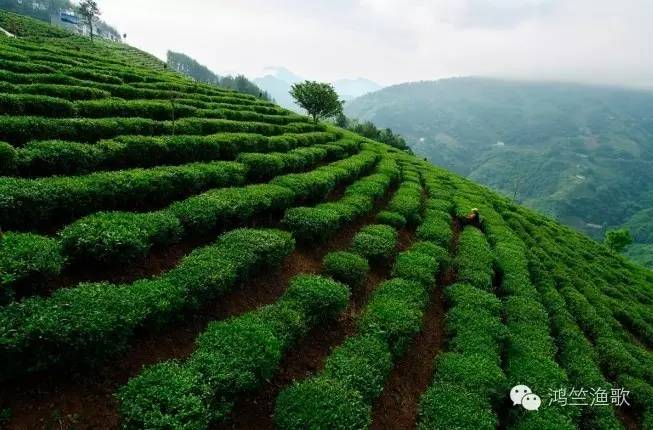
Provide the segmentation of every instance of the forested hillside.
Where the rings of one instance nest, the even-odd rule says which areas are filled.
[[[413,150],[432,161],[494,188],[524,204],[549,214],[597,239],[601,238],[607,228],[625,224],[640,230],[653,229],[653,219],[645,214],[653,205],[653,93],[605,87],[593,87],[571,84],[515,82],[476,78],[460,78],[398,85],[356,99],[345,106],[347,115],[364,120],[370,120],[379,126],[391,128],[405,137]],[[633,232],[641,244],[653,244],[650,236]]]
[[[221,86],[225,88],[234,90],[255,96],[262,99],[270,101],[271,97],[266,91],[262,90],[255,84],[247,79],[244,75],[230,76],[218,76],[205,66],[200,64],[192,58],[184,54],[170,51],[167,51],[167,64],[171,69],[187,75],[191,77],[199,82]]]
[[[191,80],[147,54],[124,45],[52,33],[40,23],[22,19],[17,38],[0,36],[0,340],[0,427],[13,430],[32,429],[365,429],[369,428],[571,430],[653,428],[653,272],[637,266],[581,234],[473,182],[398,149],[328,124],[314,122],[256,97]],[[584,387],[587,404],[573,406],[550,400],[552,390]],[[530,399],[541,396],[539,411],[512,404],[515,385],[530,387]],[[589,405],[590,389],[607,394],[603,405]]]

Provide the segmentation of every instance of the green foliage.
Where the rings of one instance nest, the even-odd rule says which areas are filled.
[[[120,413],[124,427],[130,429],[140,428],[145,423],[152,429],[170,428],[201,429],[207,427],[210,414],[207,404],[202,400],[208,396],[207,387],[199,380],[200,375],[191,368],[182,366],[178,362],[171,361],[147,368],[140,374],[139,378],[132,379],[128,386],[119,391],[118,396],[120,403]],[[188,426],[189,421],[194,424]]]
[[[291,282],[284,296],[284,298],[303,309],[307,315],[312,315],[311,320],[316,323],[326,319],[332,319],[345,308],[349,299],[350,292],[343,284],[326,277],[315,275],[297,275]]]
[[[406,252],[401,253],[397,256],[391,276],[395,277],[412,280],[422,283],[425,287],[429,289],[435,285],[435,277],[439,269],[439,259],[431,255],[424,253],[411,250]],[[446,251],[443,251],[442,255],[446,255]]]
[[[475,392],[468,392],[460,389],[459,385],[443,384],[435,384],[430,386],[423,396],[421,401],[418,429],[423,430],[449,429],[480,430],[491,430],[497,427],[498,421],[489,403]]]
[[[278,366],[284,350],[298,337],[306,333],[311,326],[335,316],[345,308],[349,297],[349,292],[345,286],[330,279],[314,275],[301,275],[291,280],[289,288],[278,303],[227,320],[211,323],[198,339],[196,350],[185,363],[165,362],[149,368],[131,380],[118,392],[124,422],[129,423],[129,428],[167,428],[170,424],[177,428],[205,428],[209,423],[226,418],[237,396],[255,389],[271,377]],[[176,402],[171,405],[171,395],[185,399],[180,406]]]
[[[236,158],[240,153],[250,151],[261,153],[279,150],[287,151],[298,147],[319,145],[335,140],[334,134],[317,132],[304,134],[287,134],[271,137],[267,137],[259,134],[239,133],[225,133],[203,136],[190,136],[186,135],[154,137],[144,136],[120,136],[111,140],[103,140],[95,144],[90,144],[62,141],[37,141],[28,143],[25,147],[15,150],[15,163],[21,176],[44,176],[58,174],[83,174],[98,170],[116,169],[134,167],[150,167],[163,164],[176,165],[198,161],[227,160]],[[347,140],[333,142],[339,148],[344,146],[343,156],[354,153],[357,148],[352,148]]]
[[[622,229],[610,230],[606,232],[604,241],[605,245],[611,249],[616,252],[623,252],[627,246],[633,242],[633,239],[630,233],[627,229],[623,228]]]
[[[404,216],[398,213],[390,211],[380,211],[376,217],[376,221],[380,224],[385,224],[395,228],[396,229],[404,228],[407,222]]]
[[[245,179],[245,167],[238,163],[230,162],[193,163],[181,166],[94,173],[85,176],[71,177],[54,177],[31,180],[0,177],[0,194],[4,195],[0,203],[0,224],[9,227],[31,227],[67,221],[98,210],[129,208],[140,205],[142,207],[164,204],[176,198],[215,187],[241,184]]]
[[[421,193],[421,186],[417,183],[404,181],[391,200],[388,205],[389,210],[401,214],[406,220],[408,225],[415,225],[421,223],[421,210],[422,206]]]
[[[177,319],[183,313],[198,307],[207,300],[220,296],[239,282],[257,271],[280,264],[281,260],[293,250],[294,242],[288,233],[272,230],[238,229],[225,234],[214,244],[194,251],[184,258],[177,267],[157,278],[138,281],[130,285],[82,284],[75,288],[57,290],[49,297],[34,297],[0,308],[0,338],[4,347],[0,350],[0,361],[8,364],[0,370],[0,381],[16,375],[52,366],[78,362],[92,363],[103,360],[123,349],[138,327],[164,325]]]
[[[350,338],[331,352],[325,364],[323,374],[333,380],[339,381],[360,393],[365,401],[371,402],[381,394],[385,382],[393,366],[392,357],[387,344],[377,336],[356,336]]]
[[[8,144],[4,142],[0,142],[0,175],[4,175],[12,173],[16,167],[16,160],[17,156],[14,148]]]
[[[421,329],[422,315],[428,298],[426,289],[419,283],[398,278],[380,284],[366,307],[358,323],[360,334],[380,336],[387,342],[394,356],[400,356],[408,345],[411,339]]]
[[[427,209],[422,224],[417,228],[416,233],[417,237],[422,240],[426,240],[434,242],[444,247],[449,247],[453,236],[451,227],[452,221],[450,213],[450,202],[438,199],[431,198],[426,201]]]
[[[369,266],[367,260],[356,254],[344,251],[336,251],[328,254],[324,257],[323,264],[325,273],[337,280],[346,284],[355,289],[361,286],[369,270]]]
[[[277,428],[285,430],[302,430],[308,428],[318,430],[346,430],[355,429],[360,430],[368,428],[371,422],[371,409],[363,400],[358,392],[349,388],[337,380],[319,377],[296,383],[289,388],[281,392],[277,399],[274,418]]]
[[[387,260],[395,254],[395,250],[398,238],[396,230],[387,225],[381,224],[369,225],[365,227],[358,233],[354,236],[352,244],[352,250],[370,260],[377,261]]]
[[[71,102],[53,97],[37,95],[24,95],[0,94],[0,114],[9,115],[26,115],[62,117],[75,115],[75,107]]]
[[[477,288],[488,290],[492,289],[493,265],[494,257],[487,241],[482,232],[476,228],[472,227],[465,227],[460,236],[459,249],[457,258],[458,278],[461,282],[466,282],[471,284]]]
[[[554,216],[560,221],[589,235],[596,240],[603,240],[604,229],[595,226],[628,227],[638,243],[650,243],[639,239],[647,231],[653,231],[650,196],[653,189],[652,148],[653,130],[647,127],[639,112],[647,112],[653,102],[652,93],[640,90],[607,88],[562,83],[524,82],[468,77],[398,85],[349,101],[345,107],[345,114],[391,129],[407,137],[412,149],[432,162],[493,188],[517,202]],[[584,132],[588,126],[593,132],[591,138]]]
[[[23,146],[29,141],[34,140],[57,139],[93,143],[103,139],[110,139],[124,134],[157,136],[167,134],[207,135],[222,132],[251,133],[262,134],[268,136],[286,133],[299,133],[315,131],[323,131],[319,125],[303,123],[294,123],[282,125],[222,119],[183,118],[174,122],[170,121],[158,121],[141,118],[48,118],[29,116],[14,117],[10,116],[1,116],[0,121],[0,138],[17,147]]]
[[[20,233],[8,232],[0,235],[0,284],[2,289],[0,293],[0,302],[8,299],[12,296],[13,290],[22,286],[38,287],[43,285],[46,281],[59,275],[66,261],[62,256],[59,243],[55,240],[28,233]]]
[[[323,118],[332,117],[342,112],[342,108],[343,102],[339,100],[338,95],[331,84],[312,81],[305,81],[301,83],[296,83],[292,85],[290,93],[295,100],[297,104],[307,111],[316,123]]]
[[[331,236],[347,222],[351,221],[355,218],[369,213],[373,208],[374,201],[383,195],[389,186],[392,178],[385,174],[377,173],[362,178],[346,188],[344,197],[334,202],[320,204],[314,207],[297,207],[288,209],[282,220],[283,224],[292,231],[296,238],[304,242],[322,241]],[[283,180],[276,183],[284,184]],[[306,174],[309,180],[311,175]]]
[[[322,373],[285,389],[278,397],[275,412],[275,421],[280,428],[368,428],[371,417],[372,402],[381,392],[395,359],[401,355],[412,338],[421,328],[422,318],[428,295],[426,288],[417,282],[395,278],[379,285],[375,291],[358,323],[358,335],[350,338],[332,352],[328,358]]]
[[[348,118],[342,112],[336,116],[335,122],[338,126],[349,130],[370,139],[384,143],[393,147],[407,152],[412,154],[412,151],[407,144],[404,138],[400,135],[392,132],[390,128],[378,129],[372,122],[368,121],[361,122],[355,119]]]
[[[124,263],[147,255],[151,247],[157,245],[167,245],[178,241],[182,233],[182,228],[178,219],[169,212],[156,212],[141,214],[118,212],[109,213],[103,212],[98,212],[69,225],[61,233],[61,241],[64,253],[77,261],[96,261],[102,263]]]
[[[220,77],[204,66],[185,54],[171,51],[167,51],[167,65],[172,69],[190,76],[198,81],[219,86],[255,96],[264,100],[271,100],[270,95],[261,89],[242,75],[239,75],[235,77],[229,76]]]

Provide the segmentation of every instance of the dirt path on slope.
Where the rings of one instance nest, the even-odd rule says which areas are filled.
[[[446,339],[444,322],[446,313],[443,288],[455,282],[457,276],[454,264],[450,264],[439,273],[437,284],[430,295],[430,301],[423,318],[423,329],[415,338],[404,355],[396,364],[387,380],[380,398],[374,404],[371,429],[376,430],[399,429],[415,429],[419,402],[422,394],[432,382],[435,357],[444,350]],[[453,236],[449,248],[449,252],[451,259],[455,256],[462,227],[457,220],[453,218],[452,223]]]
[[[276,399],[280,391],[296,380],[304,379],[320,371],[333,348],[343,343],[345,339],[355,334],[356,330],[356,323],[370,296],[379,284],[390,277],[391,263],[373,265],[362,287],[353,293],[348,307],[338,320],[314,328],[296,345],[287,352],[281,362],[279,370],[272,379],[258,391],[237,401],[230,420],[216,425],[214,429],[250,429],[254,430],[269,429],[274,429],[273,415]],[[414,240],[414,233],[403,228],[399,233],[397,251],[401,252],[408,248]],[[368,220],[373,223],[373,214]],[[373,212],[378,213],[379,207]]]

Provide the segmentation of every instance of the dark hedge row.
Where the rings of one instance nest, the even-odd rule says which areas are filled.
[[[536,393],[545,393],[552,387],[566,387],[570,386],[566,372],[556,362],[557,354],[556,347],[550,334],[549,316],[535,287],[531,282],[525,245],[494,210],[485,209],[483,222],[489,239],[495,249],[497,270],[501,273],[501,284],[497,286],[505,296],[504,301],[504,316],[509,335],[505,368],[506,375],[511,385],[524,384]],[[554,403],[554,405],[545,405],[534,415],[525,410],[519,410],[510,417],[513,428],[526,429],[575,429],[579,420],[579,410],[575,408],[566,408]]]
[[[278,114],[269,114],[245,109],[246,105],[241,105],[241,109],[235,110],[221,108],[201,109],[175,101],[153,100],[126,100],[115,98],[109,98],[109,94],[103,91],[74,86],[47,84],[33,84],[17,88],[22,94],[4,94],[0,99],[0,114],[11,115],[28,115],[58,118],[74,117],[97,118],[125,117],[130,118],[143,118],[157,120],[174,120],[187,117],[226,119],[283,125],[294,122],[308,122],[307,118],[292,113]]]
[[[299,338],[305,336],[309,329],[337,316],[346,307],[349,297],[349,291],[344,285],[330,279],[315,275],[299,275],[292,279],[287,290],[277,303],[246,314],[223,321],[214,322],[198,337],[196,350],[184,363],[170,361],[151,366],[129,381],[118,393],[123,426],[128,429],[168,429],[172,428],[205,429],[213,422],[224,420],[232,409],[234,402],[239,395],[253,391],[272,377],[288,347]]]
[[[64,228],[59,234],[62,243],[55,245],[60,252],[59,260],[83,262],[91,261],[104,264],[129,263],[148,254],[153,246],[169,245],[189,236],[202,236],[232,227],[249,223],[257,217],[279,213],[293,204],[304,200],[290,189],[270,184],[260,184],[241,187],[223,188],[212,190],[176,203],[161,211],[140,213],[122,212],[98,212],[82,218]],[[33,237],[36,243],[31,247],[34,254],[14,253],[11,257],[13,278],[46,278],[50,276],[49,266],[33,267],[30,262],[34,259],[44,260],[50,257],[53,247],[39,247],[38,242],[51,240],[41,236],[32,235],[26,236],[25,241]],[[362,166],[371,165],[376,159],[376,153],[368,151],[344,160],[340,160],[320,168],[322,172],[334,175],[333,187],[349,179],[350,175],[342,175],[343,171],[359,175]],[[310,172],[303,174],[308,181],[314,175]]]
[[[653,370],[653,359],[646,351],[629,342],[629,337],[605,303],[595,286],[584,280],[583,277],[595,277],[596,273],[580,270],[567,272],[554,263],[548,253],[554,246],[559,250],[559,243],[553,244],[550,240],[534,227],[531,221],[518,215],[510,215],[509,220],[514,230],[519,232],[533,246],[533,250],[548,272],[542,272],[541,266],[531,265],[531,269],[539,282],[546,282],[552,275],[554,284],[566,308],[582,331],[580,336],[589,338],[593,345],[593,350],[583,351],[583,342],[573,335],[568,323],[564,327],[566,334],[561,336],[561,341],[567,342],[574,351],[567,354],[563,351],[564,365],[573,370],[570,374],[570,378],[578,378],[601,382],[600,372],[593,370],[592,363],[598,363],[607,383],[630,391],[630,399],[643,417],[643,429],[653,417]],[[587,415],[598,428],[608,428],[615,421],[610,410],[603,413],[593,411]],[[583,353],[589,354],[590,361],[583,360]],[[594,282],[599,283],[601,278],[594,278]],[[557,300],[555,296],[549,300]]]
[[[5,228],[33,228],[41,226],[49,226],[68,221],[99,210],[145,208],[155,205],[161,205],[182,197],[212,188],[234,185],[244,184],[247,168],[239,163],[224,161],[207,163],[197,163],[180,166],[149,168],[97,173],[74,177],[56,177],[36,179],[20,179],[0,176],[0,224]]]
[[[398,174],[398,168],[393,159],[385,159],[380,162],[377,172],[359,180],[346,189],[342,198],[333,202],[319,204],[313,207],[300,207],[288,209],[285,214],[282,221],[283,225],[290,230],[297,239],[307,243],[324,240],[333,234],[345,224],[356,218],[368,213],[372,210],[375,202],[384,195],[392,183],[396,181]]]
[[[393,227],[382,224],[364,226],[354,237],[352,243],[352,250],[371,261],[378,262],[387,262],[395,255],[398,238],[397,232]]]
[[[49,298],[31,298],[0,308],[0,381],[14,378],[22,374],[51,367],[88,364],[104,360],[126,347],[136,329],[147,326],[154,327],[165,325],[219,296],[255,272],[275,266],[293,250],[294,242],[289,233],[273,230],[238,229],[222,235],[215,244],[195,250],[183,259],[176,268],[156,278],[137,281],[129,285],[114,285],[107,283],[83,284],[75,288],[58,290]]]
[[[285,133],[302,133],[326,130],[324,125],[300,122],[281,125],[251,122],[244,122],[220,119],[185,118],[175,121],[158,121],[141,118],[112,118],[92,119],[70,118],[49,118],[29,116],[0,116],[0,139],[5,141],[16,147],[24,146],[28,142],[34,140],[51,140],[56,139],[92,143],[122,135],[147,135],[151,136],[172,135],[206,135],[224,132],[247,133],[254,133],[269,136],[279,135]]]
[[[0,143],[0,156],[3,160],[1,174],[28,177],[82,174],[103,170],[113,170],[137,167],[151,167],[165,165],[177,165],[200,161],[233,160],[242,152],[265,153],[275,151],[285,152],[300,147],[331,143],[344,147],[348,151],[353,151],[353,147],[359,147],[356,142],[348,140],[336,141],[337,135],[330,132],[312,132],[301,134],[289,133],[270,137],[258,134],[244,133],[224,133],[202,136],[185,135],[153,137],[147,136],[122,136],[92,144],[56,140],[50,141],[34,141],[21,148],[16,148]]]
[[[274,418],[278,429],[364,429],[370,427],[372,403],[381,394],[385,382],[395,362],[404,352],[411,339],[421,328],[423,313],[428,300],[428,292],[434,285],[434,279],[441,262],[440,257],[447,252],[431,244],[420,243],[412,247],[410,251],[400,255],[393,272],[411,276],[407,278],[394,278],[381,284],[373,294],[358,322],[358,334],[349,338],[341,345],[332,351],[320,373],[308,379],[298,382],[283,390],[277,399]]]
[[[61,252],[61,245],[56,240],[27,233],[6,232],[0,235],[0,305],[13,300],[14,293],[25,285],[31,289],[37,289],[47,283],[47,281],[59,275],[65,262]]]

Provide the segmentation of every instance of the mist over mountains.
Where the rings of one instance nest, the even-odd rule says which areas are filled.
[[[264,76],[252,80],[262,89],[267,92],[274,98],[276,102],[282,106],[295,111],[301,110],[294,102],[289,93],[291,85],[298,82],[308,79],[297,75],[284,67],[270,67],[265,69]],[[339,79],[331,82],[342,100],[348,101],[383,88],[381,85],[368,79],[359,77],[351,79],[347,78]]]
[[[443,166],[496,189],[520,202],[549,214],[597,239],[601,239],[606,229],[627,224],[640,244],[646,244],[647,251],[638,246],[638,254],[653,254],[653,223],[647,215],[653,205],[653,92],[616,88],[563,83],[512,81],[481,78],[455,78],[395,85],[357,99],[345,105],[346,115],[363,120],[369,120],[381,127],[388,127],[404,136],[413,150],[435,164]]]

